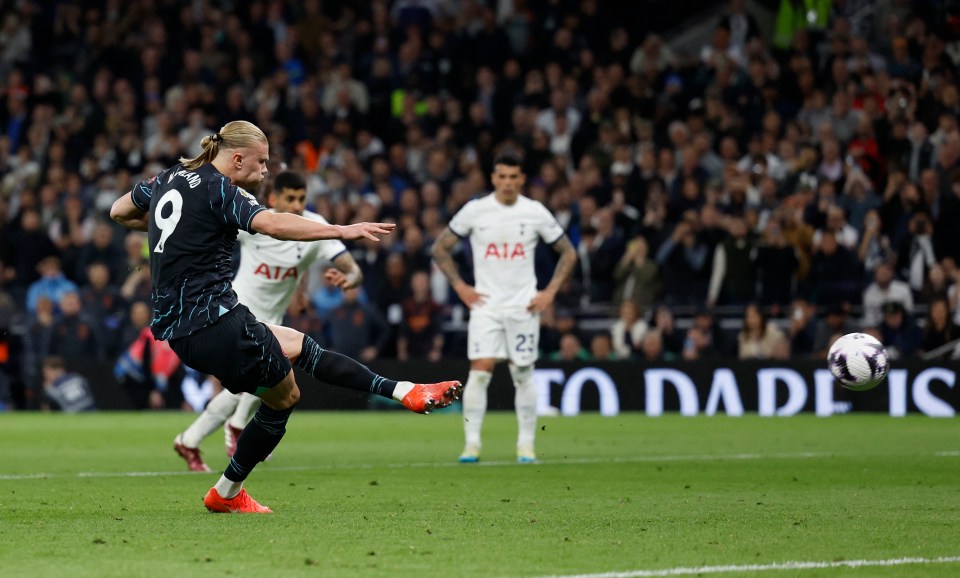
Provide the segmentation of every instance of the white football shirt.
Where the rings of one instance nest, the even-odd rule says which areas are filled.
[[[287,307],[301,280],[311,265],[318,260],[332,261],[347,249],[344,244],[336,239],[311,242],[278,240],[265,235],[253,235],[241,230],[238,235],[241,248],[240,266],[232,284],[240,302],[247,306],[259,321],[275,324],[281,323]],[[303,217],[325,224],[329,224],[322,216],[305,210]]]
[[[468,202],[451,220],[448,226],[457,235],[470,238],[477,292],[487,296],[485,306],[505,308],[526,308],[537,292],[537,282],[534,264],[535,250],[540,239],[551,245],[563,236],[564,231],[548,209],[539,202],[523,196],[519,197],[514,205],[504,205],[497,200],[493,192],[481,198]]]

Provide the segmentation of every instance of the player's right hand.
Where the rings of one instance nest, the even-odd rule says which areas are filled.
[[[476,306],[483,305],[486,301],[487,295],[477,292],[474,287],[464,283],[455,288],[456,293],[468,308],[472,309]]]
[[[341,238],[345,240],[351,240],[365,238],[375,241],[379,241],[381,237],[389,234],[394,231],[396,227],[396,223],[378,223],[362,222],[356,224],[341,226]]]

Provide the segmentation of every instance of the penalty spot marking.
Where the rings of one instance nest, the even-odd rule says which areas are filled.
[[[565,575],[554,575],[541,578],[650,578],[728,573],[737,572],[758,572],[771,571],[845,568],[886,567],[908,565],[960,564],[960,555],[951,557],[923,558],[914,557],[879,560],[855,560],[824,562],[808,561],[791,561],[779,563],[740,565],[726,565],[691,567],[680,567],[657,570],[643,570],[589,574]]]

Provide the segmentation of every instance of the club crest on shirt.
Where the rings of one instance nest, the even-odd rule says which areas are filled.
[[[259,204],[255,197],[250,193],[241,187],[237,187],[240,194],[247,198],[248,203],[254,206],[260,205]]]

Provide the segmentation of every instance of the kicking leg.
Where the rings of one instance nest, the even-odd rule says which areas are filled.
[[[399,402],[412,411],[419,413],[428,413],[433,410],[448,406],[459,397],[462,387],[459,381],[448,381],[432,384],[415,384],[409,381],[395,381],[376,374],[364,365],[346,356],[322,348],[310,337],[292,329],[284,327],[267,324],[280,343],[287,357],[299,367],[319,381],[383,396]]]

